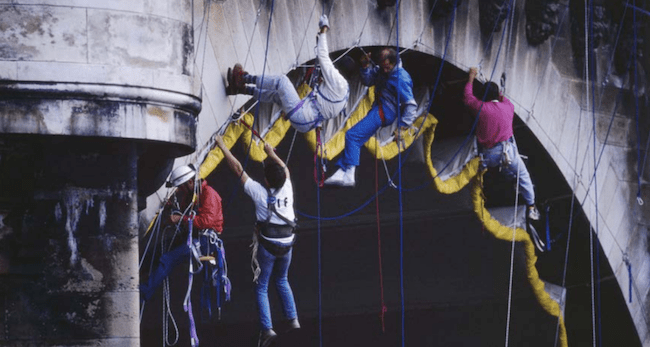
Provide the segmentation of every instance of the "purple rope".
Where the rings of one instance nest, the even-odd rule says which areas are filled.
[[[184,303],[183,307],[185,312],[188,312],[190,323],[190,328],[191,346],[196,347],[199,345],[199,341],[196,329],[195,321],[193,315],[191,301],[191,295],[187,295],[187,299]],[[188,221],[188,232],[187,245],[191,250],[192,244],[192,237],[193,221],[193,217],[190,217]],[[193,279],[193,266],[191,256],[192,258],[192,252],[190,252],[190,265],[188,291],[191,290]]]

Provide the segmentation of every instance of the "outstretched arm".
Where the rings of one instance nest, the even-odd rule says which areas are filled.
[[[469,76],[468,81],[464,89],[464,103],[473,110],[478,111],[481,107],[482,101],[476,98],[473,93],[473,83],[476,76],[477,76],[478,70],[475,66],[469,69]]]
[[[290,179],[290,173],[287,167],[283,161],[278,157],[273,148],[267,143],[265,143],[265,148],[264,148],[268,156],[277,163],[284,169],[285,173],[287,179]]]
[[[221,149],[228,164],[231,169],[240,179],[241,184],[244,185],[246,181],[250,178],[244,170],[240,162],[235,158],[226,146],[221,136],[216,136],[216,142],[217,146]]]

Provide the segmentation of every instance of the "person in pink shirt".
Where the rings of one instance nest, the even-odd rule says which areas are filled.
[[[518,175],[520,192],[527,206],[527,217],[532,220],[538,220],[540,216],[535,204],[535,196],[534,187],[528,171],[518,152],[513,136],[514,105],[504,96],[500,95],[498,86],[493,82],[487,82],[479,95],[481,99],[475,97],[473,89],[473,82],[478,72],[477,68],[473,67],[469,71],[469,78],[464,90],[464,103],[478,118],[476,133],[482,168],[501,167],[501,172],[511,179],[516,180]]]

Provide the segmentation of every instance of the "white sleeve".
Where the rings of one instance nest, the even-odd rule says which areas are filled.
[[[249,179],[245,182],[244,186],[244,190],[246,194],[250,196],[253,200],[255,202],[256,202],[262,199],[265,199],[264,194],[266,190],[263,186],[254,180],[249,177]]]
[[[317,52],[317,57],[321,67],[321,73],[326,85],[327,85],[334,90],[345,90],[347,93],[347,81],[335,67],[329,55],[327,41],[327,37],[325,33],[321,33],[318,35]]]

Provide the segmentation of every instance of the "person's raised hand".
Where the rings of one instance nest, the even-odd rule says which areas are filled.
[[[275,150],[267,141],[264,146],[264,148],[267,154],[274,153],[275,151]]]
[[[326,14],[322,14],[319,21],[319,27],[321,30],[321,31],[325,28],[329,28],[329,22],[328,18]]]
[[[369,52],[365,54],[360,58],[360,63],[363,68],[367,68],[370,64],[371,58],[371,52]]]
[[[478,68],[476,67],[471,67],[469,70],[469,77],[470,79],[474,79],[478,74]]]

